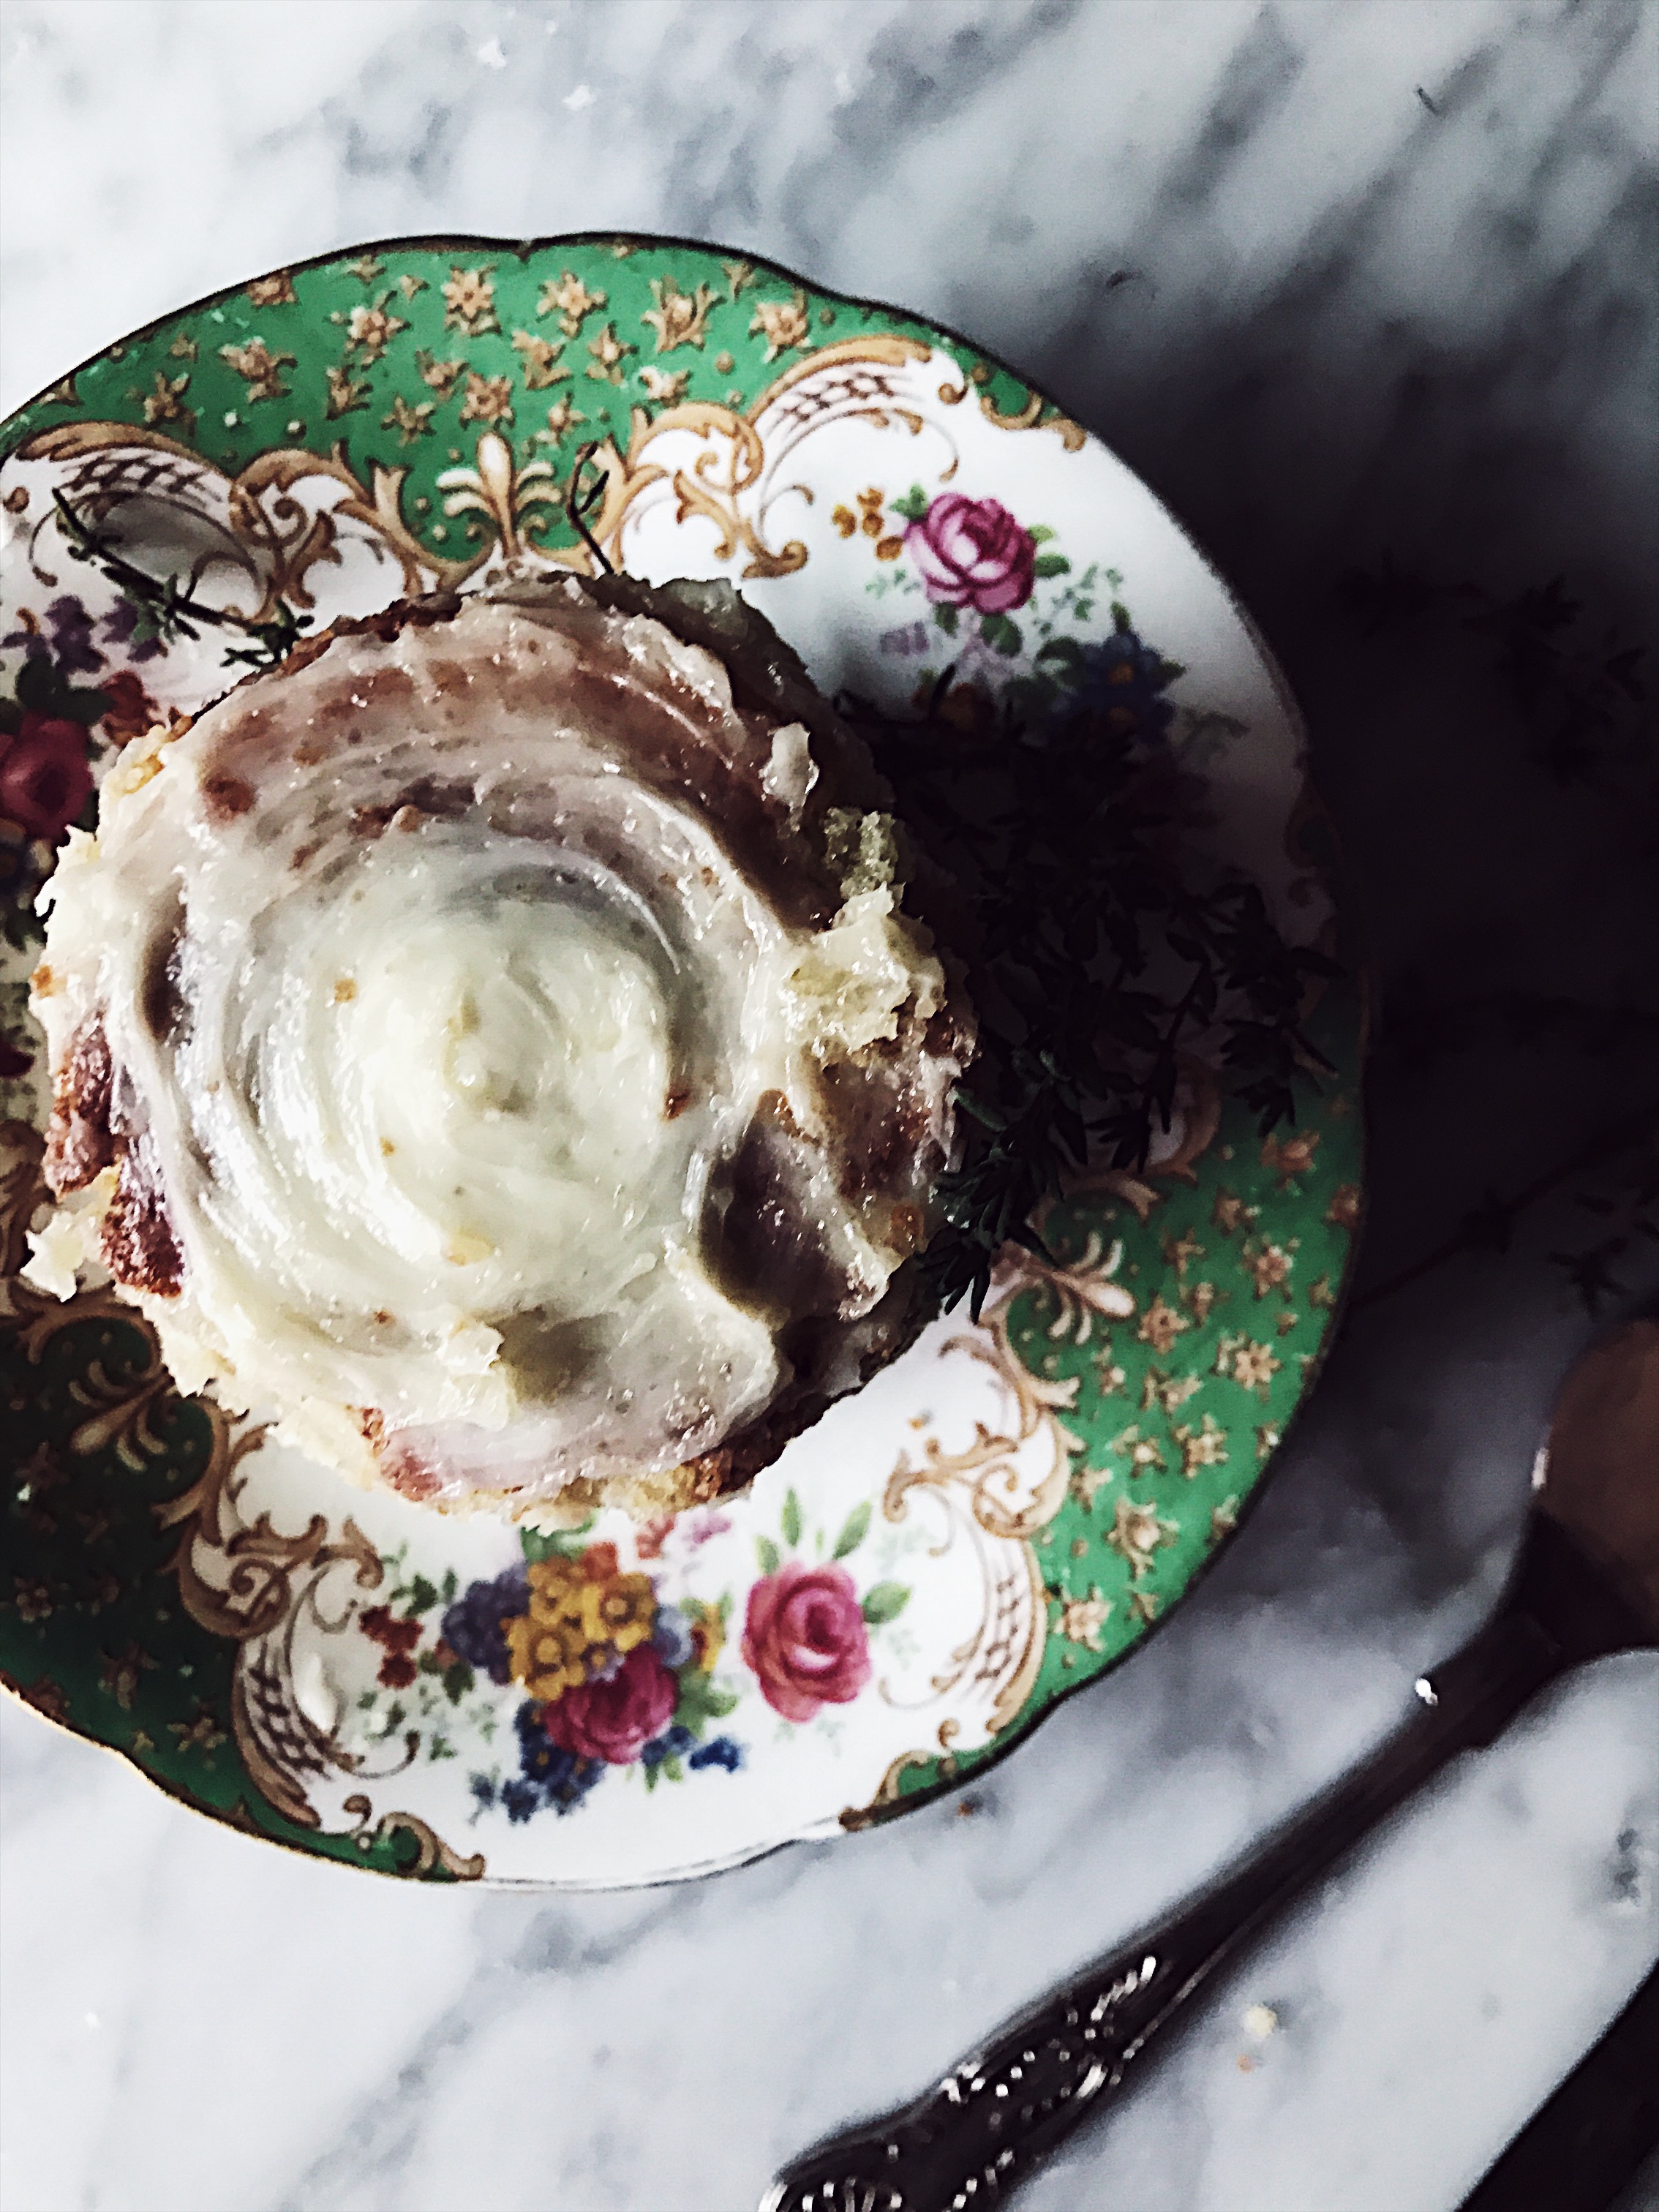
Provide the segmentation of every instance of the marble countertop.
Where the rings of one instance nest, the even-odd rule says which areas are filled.
[[[1270,638],[1304,705],[1374,955],[1381,1019],[1371,1091],[1373,1203],[1361,1294],[1434,1251],[1485,1192],[1522,1189],[1659,1083],[1651,1053],[1600,1034],[1595,1009],[1653,1005],[1659,873],[1639,818],[1595,781],[1563,783],[1539,765],[1482,636],[1451,621],[1372,639],[1339,611],[1335,578],[1380,554],[1507,593],[1563,571],[1603,626],[1637,635],[1656,573],[1654,145],[1659,20],[1638,0],[1452,0],[1431,10],[1402,0],[818,0],[810,8],[687,0],[11,0],[0,27],[6,131],[0,158],[0,410],[173,305],[294,258],[395,234],[652,228],[759,251],[836,288],[915,306],[1000,350],[1108,439],[1211,547]],[[915,2090],[1051,1980],[1173,1906],[1405,1717],[1416,1676],[1471,1632],[1502,1585],[1550,1397],[1593,1325],[1553,1255],[1593,1242],[1575,1176],[1523,1216],[1507,1254],[1463,1254],[1355,1310],[1260,1510],[1197,1595],[1129,1667],[1073,1700],[981,1784],[889,1827],[668,1890],[558,1899],[402,1887],[289,1856],[209,1826],[15,1705],[0,1707],[0,2205],[16,2212],[744,2212],[776,2163],[836,2124]],[[1032,2212],[1449,2212],[1659,1956],[1659,1655],[1627,1656],[1559,1683],[1492,1749],[1448,1770],[1210,1996],[1181,2047],[1018,2200]],[[1607,1316],[1659,1287],[1633,1243]],[[1242,2017],[1260,2003],[1279,2025],[1261,2043]]]

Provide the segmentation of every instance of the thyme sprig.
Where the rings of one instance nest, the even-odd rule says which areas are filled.
[[[600,574],[614,574],[614,566],[591,530],[587,518],[602,499],[608,482],[605,472],[594,464],[594,457],[599,449],[599,442],[592,440],[583,446],[575,455],[564,503],[567,518],[588,550]],[[594,474],[586,486],[583,483],[584,472],[592,467]]]
[[[115,549],[120,541],[94,527],[59,489],[52,495],[70,558],[94,565],[133,608],[137,617],[132,636],[137,642],[197,641],[203,628],[234,630],[247,638],[247,645],[227,648],[222,657],[225,665],[275,668],[297,643],[312,617],[279,599],[273,617],[259,620],[200,601],[175,574],[159,579],[135,565]]]
[[[1036,714],[1019,698],[997,709],[946,672],[919,720],[891,721],[855,699],[843,702],[894,787],[899,813],[924,850],[953,878],[968,907],[960,933],[980,1023],[979,1053],[957,1094],[963,1152],[937,1188],[944,1221],[922,1259],[932,1291],[946,1308],[967,1293],[978,1316],[999,1251],[1011,1240],[1043,1250],[1030,1216],[1092,1158],[1129,1170],[1144,1169],[1157,1128],[1170,1128],[1184,1052],[1206,1036],[1235,1095],[1256,1113],[1263,1133],[1296,1115],[1297,1082],[1331,1070],[1301,1024],[1309,982],[1339,972],[1322,953],[1283,940],[1255,884],[1197,859],[1187,829],[1197,787],[1162,742],[1158,691],[1174,672],[1142,647],[1120,609],[1113,668],[1131,668],[1115,698],[1091,689],[1089,664]]]

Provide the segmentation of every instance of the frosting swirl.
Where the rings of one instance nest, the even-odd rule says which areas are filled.
[[[59,866],[37,994],[58,1085],[47,1175],[68,1207],[38,1242],[41,1281],[94,1222],[103,1264],[155,1322],[174,1376],[240,1408],[273,1405],[285,1435],[331,1464],[443,1504],[628,1502],[655,1510],[745,1480],[799,1427],[901,1345],[915,1322],[909,1256],[927,1232],[931,1185],[950,1148],[950,1090],[971,1047],[963,996],[907,902],[903,848],[867,758],[768,628],[724,586],[647,587],[619,579],[509,580],[486,594],[416,603],[325,638],[122,761],[104,789],[96,837],[76,837]]]

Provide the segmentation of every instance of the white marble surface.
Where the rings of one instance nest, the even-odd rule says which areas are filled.
[[[1381,548],[1508,587],[1565,568],[1612,622],[1639,619],[1655,562],[1653,128],[1659,16],[1636,0],[545,0],[519,7],[440,0],[9,0],[2,27],[0,408],[14,405],[88,351],[183,301],[291,258],[392,234],[652,228],[760,250],[834,285],[928,310],[1027,366],[1120,449],[1214,548],[1279,650],[1309,710],[1389,1010],[1519,989],[1650,1006],[1659,890],[1633,825],[1593,792],[1560,793],[1531,765],[1471,646],[1367,646],[1332,613],[1332,576]],[[1358,1314],[1257,1516],[1199,1595],[1129,1668],[1071,1703],[963,1805],[678,1890],[557,1901],[400,1887],[284,1855],[206,1825],[18,1707],[0,1710],[0,2206],[21,2212],[743,2212],[776,2161],[839,2121],[913,2090],[1054,1977],[1167,1908],[1352,1759],[1408,1709],[1412,1678],[1471,1630],[1502,1580],[1545,1407],[1588,1323],[1543,1255],[1575,1232],[1570,1192],[1504,1261],[1464,1259]],[[1035,2212],[1447,2212],[1659,1955],[1659,1657],[1630,1656],[1560,1685],[1498,1747],[1452,1770],[1217,1992],[1180,2051],[1020,2200]],[[1523,1182],[1601,1122],[1639,1067],[1472,1041],[1425,1072],[1386,1046],[1376,1073],[1371,1284],[1433,1247],[1486,1186]],[[1259,2001],[1282,2023],[1258,2050],[1240,2016]]]

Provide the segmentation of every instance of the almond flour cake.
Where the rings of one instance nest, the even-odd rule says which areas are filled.
[[[96,1267],[154,1322],[179,1386],[275,1415],[281,1436],[343,1473],[451,1510],[483,1506],[555,1519],[608,1502],[655,1514],[742,1486],[798,1431],[900,1351],[925,1316],[915,1261],[933,1224],[933,1186],[952,1153],[952,1089],[974,1046],[960,969],[921,918],[906,840],[869,757],[768,625],[726,586],[510,576],[483,592],[418,599],[331,631],[125,756],[103,787],[96,834],[74,832],[58,866],[33,1002],[47,1033],[55,1093],[46,1171],[59,1206],[33,1237],[31,1279],[64,1296]]]

